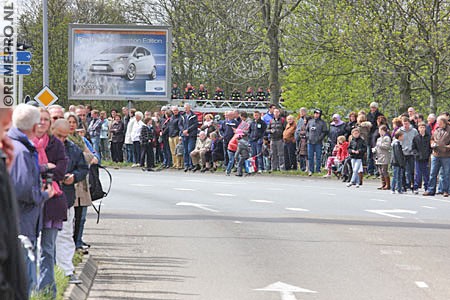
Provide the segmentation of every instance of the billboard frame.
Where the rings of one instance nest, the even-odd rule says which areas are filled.
[[[169,101],[171,98],[170,92],[171,88],[171,79],[172,71],[171,62],[172,46],[172,30],[170,26],[137,25],[135,24],[81,24],[71,23],[69,25],[68,66],[68,100],[107,100],[112,101],[116,100],[139,101]],[[147,31],[167,31],[166,42],[166,95],[162,96],[154,95],[116,95],[112,96],[104,95],[91,95],[81,96],[73,94],[73,77],[74,39],[75,35],[74,34],[75,30],[83,30],[88,30],[126,31],[129,30],[146,32]]]

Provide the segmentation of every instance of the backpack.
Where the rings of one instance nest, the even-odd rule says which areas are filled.
[[[111,188],[112,182],[112,177],[109,171],[104,167],[100,165],[96,164],[90,166],[89,173],[89,188],[91,196],[92,201],[101,200],[109,194]],[[109,177],[109,186],[107,192],[104,192],[102,184],[100,178],[99,169],[105,170]],[[94,210],[96,211],[98,215],[97,222],[98,224],[100,216],[101,203],[100,201],[98,208],[93,205]]]

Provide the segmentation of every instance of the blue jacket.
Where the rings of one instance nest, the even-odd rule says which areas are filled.
[[[42,226],[42,210],[44,202],[49,199],[48,193],[42,190],[40,172],[36,149],[27,136],[18,129],[14,127],[9,130],[8,135],[12,140],[14,148],[14,159],[10,173],[11,178],[19,208],[19,220],[20,228],[19,233],[27,237],[35,244],[38,235]]]
[[[198,129],[198,118],[197,116],[192,110],[188,116],[186,113],[182,115],[181,119],[180,123],[181,122],[183,130],[187,130],[188,132],[188,136],[191,138],[195,138],[197,137]]]
[[[69,208],[73,206],[76,197],[75,193],[75,189],[74,184],[83,180],[85,179],[89,171],[89,167],[84,158],[82,151],[73,143],[67,140],[64,143],[66,155],[69,159],[66,172],[74,175],[74,183],[70,185],[62,185],[67,201],[67,205]]]

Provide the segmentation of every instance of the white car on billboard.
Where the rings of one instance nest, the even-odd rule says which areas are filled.
[[[93,59],[90,64],[89,69],[91,73],[100,75],[119,76],[131,81],[135,79],[139,75],[146,75],[152,80],[156,78],[156,66],[155,59],[151,51],[141,46],[124,45],[110,48],[104,50]]]

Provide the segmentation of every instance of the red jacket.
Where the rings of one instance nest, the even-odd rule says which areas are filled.
[[[237,137],[239,136],[235,135],[234,135],[232,139],[230,141],[228,145],[228,150],[233,151],[231,152],[236,152],[238,147],[238,142],[239,142]]]
[[[337,155],[338,160],[342,162],[342,161],[348,157],[348,149],[349,143],[346,141],[339,146],[339,147]]]

